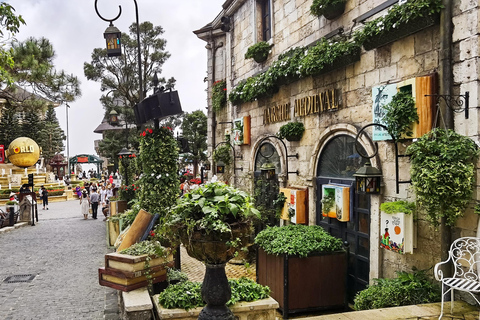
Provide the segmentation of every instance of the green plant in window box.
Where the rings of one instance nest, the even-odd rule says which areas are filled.
[[[310,12],[314,15],[319,16],[323,16],[327,19],[331,20],[336,18],[342,15],[345,9],[346,0],[314,0],[310,8]]]
[[[277,135],[280,139],[285,139],[289,141],[300,141],[302,137],[305,130],[304,124],[301,122],[290,122],[280,127],[280,129]]]
[[[411,167],[411,178],[416,197],[418,208],[426,211],[428,220],[437,228],[440,218],[445,217],[447,225],[454,226],[458,218],[463,216],[465,210],[472,198],[475,181],[475,168],[480,152],[478,147],[474,141],[451,130],[436,128],[423,136],[407,148],[406,154],[410,155]]]
[[[329,213],[331,208],[332,208],[336,205],[335,198],[335,193],[333,192],[329,193],[326,193],[322,199],[321,198],[322,207],[322,211],[324,214],[328,214]]]
[[[391,102],[384,107],[385,113],[383,121],[392,137],[396,140],[400,139],[402,137],[411,137],[413,133],[412,130],[412,125],[414,122],[418,122],[419,118],[417,112],[414,99],[409,91],[400,91],[394,95]]]
[[[261,41],[249,47],[245,55],[245,59],[248,59],[253,58],[257,63],[261,63],[267,60],[270,50],[273,45],[265,41]]]

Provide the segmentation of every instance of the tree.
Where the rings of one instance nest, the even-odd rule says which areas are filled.
[[[42,154],[45,159],[45,163],[49,163],[52,158],[58,153],[62,152],[64,150],[64,146],[63,142],[66,138],[64,132],[60,126],[53,106],[51,104],[48,108],[45,118],[42,122],[42,128],[38,134],[39,138],[37,141],[38,145],[42,148]]]
[[[16,107],[11,105],[12,104],[7,103],[2,110],[1,114],[0,123],[0,144],[3,144],[7,149],[11,142],[15,139],[20,136],[20,131],[19,120],[17,112]]]
[[[18,33],[20,25],[25,23],[25,22],[21,15],[15,15],[15,9],[10,5],[2,1],[0,4],[0,82],[4,82],[9,86],[13,84],[13,80],[9,72],[4,67],[11,68],[14,66],[14,60],[12,56],[12,51],[8,49],[5,49],[5,43],[13,38],[16,33]],[[8,34],[5,40],[5,32],[9,33]]]
[[[190,160],[193,164],[194,171],[193,172],[195,177],[198,171],[198,166],[199,162],[207,160],[206,152],[207,148],[207,117],[200,109],[191,113],[186,113],[181,127],[183,132],[183,137],[186,138],[189,144],[189,148],[190,152],[185,155],[185,160]]]
[[[21,125],[21,135],[25,137],[28,137],[32,139],[37,142],[38,138],[39,138],[38,134],[41,128],[41,121],[39,116],[38,111],[32,108],[28,108],[25,112],[25,115]]]
[[[106,53],[106,49],[100,48],[94,49],[91,56],[91,62],[84,62],[84,74],[88,79],[101,83],[101,92],[106,92],[100,99],[107,117],[112,109],[123,116],[129,126],[135,123],[133,107],[140,100],[136,32],[136,22],[129,27],[129,33],[122,33],[122,56],[109,58]],[[159,37],[164,33],[164,29],[147,21],[139,25],[142,62],[142,78],[145,92],[153,88],[152,81],[155,73],[161,74],[163,65],[170,55],[166,50],[166,40]],[[168,89],[174,87],[175,79],[171,78],[167,80],[161,76],[158,83]],[[137,144],[138,136],[136,130],[129,130],[129,141]],[[123,145],[121,138],[117,144]],[[112,135],[109,139],[115,139]]]

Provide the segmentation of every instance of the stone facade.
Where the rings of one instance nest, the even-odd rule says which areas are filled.
[[[251,116],[251,145],[234,146],[237,156],[236,167],[244,170],[231,170],[228,181],[238,187],[252,192],[255,162],[262,139],[278,132],[279,128],[288,121],[265,124],[264,109],[290,103],[290,121],[298,120],[304,123],[306,130],[301,142],[286,142],[288,155],[298,153],[298,158],[288,158],[280,142],[271,140],[282,160],[281,167],[285,168],[287,158],[289,171],[298,170],[298,174],[279,173],[279,179],[282,185],[308,187],[308,224],[317,224],[317,212],[318,192],[316,182],[320,157],[326,144],[336,136],[345,135],[355,138],[360,128],[372,122],[372,88],[381,85],[397,83],[418,77],[436,74],[441,66],[441,25],[436,24],[392,43],[372,50],[362,49],[360,60],[355,63],[318,76],[308,77],[280,87],[278,92],[271,97],[237,105],[229,104],[215,115],[209,107],[209,150],[210,154],[218,143],[224,140],[225,130],[231,129],[233,119]],[[213,80],[226,79],[228,93],[243,80],[266,70],[280,54],[294,47],[309,45],[340,27],[346,32],[361,27],[361,23],[354,23],[354,19],[383,3],[383,0],[348,0],[344,14],[336,20],[330,20],[310,14],[311,0],[271,0],[272,37],[268,40],[273,46],[266,62],[258,63],[244,57],[247,48],[258,41],[258,0],[230,0],[225,2],[219,15],[209,26],[194,32],[210,44],[208,66],[209,80]],[[410,271],[412,267],[428,269],[441,260],[440,232],[433,229],[421,213],[415,223],[416,245],[413,254],[402,255],[379,248],[380,228],[380,206],[381,202],[405,199],[414,200],[415,196],[409,184],[400,184],[400,191],[396,192],[394,147],[392,142],[378,141],[378,155],[371,159],[372,165],[382,170],[382,190],[380,194],[370,196],[369,254],[369,278],[394,277],[396,271]],[[452,85],[453,94],[462,94],[466,91],[470,92],[470,117],[466,120],[463,113],[454,113],[454,130],[478,142],[479,130],[477,106],[479,98],[479,6],[477,1],[462,0],[455,3],[453,10]],[[339,110],[304,116],[295,116],[294,107],[296,101],[329,90],[339,92]],[[478,218],[470,207],[453,230],[453,237],[476,235]],[[407,158],[399,158],[399,173],[401,181],[409,180],[410,165]],[[368,154],[374,154],[375,144],[369,133],[359,139]],[[229,32],[220,32],[222,16],[228,16],[231,20]],[[411,140],[397,144],[401,155]],[[212,49],[212,44],[221,42],[222,46],[218,50]],[[385,9],[376,15],[386,14]]]

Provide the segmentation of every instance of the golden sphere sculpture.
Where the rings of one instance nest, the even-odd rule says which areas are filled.
[[[27,137],[19,137],[11,142],[6,152],[6,156],[11,163],[18,167],[25,168],[33,166],[38,160],[40,155],[40,149],[37,143],[33,140]]]

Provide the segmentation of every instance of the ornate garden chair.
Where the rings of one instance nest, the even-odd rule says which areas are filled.
[[[480,280],[477,267],[480,268],[480,238],[472,237],[465,237],[455,240],[451,245],[449,253],[449,258],[445,261],[436,264],[434,272],[435,274],[435,278],[442,283],[441,313],[438,319],[441,319],[443,315],[443,309],[444,297],[450,290],[451,296],[451,313],[453,313],[454,295],[454,290],[458,290],[470,293],[477,303],[480,304],[480,302],[474,294],[480,293]],[[453,264],[452,277],[444,277],[443,273],[440,266],[449,262],[450,260]]]

